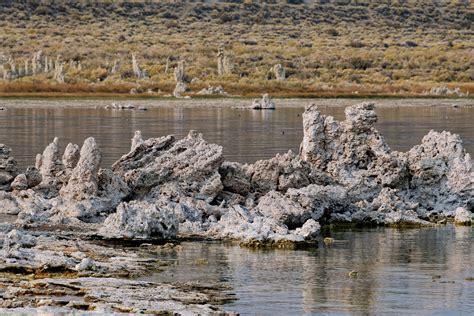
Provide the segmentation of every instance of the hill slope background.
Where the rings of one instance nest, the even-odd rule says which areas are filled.
[[[175,82],[172,69],[183,59],[192,92],[208,85],[222,85],[229,93],[247,95],[269,92],[275,95],[322,95],[359,93],[366,94],[400,93],[405,94],[420,93],[437,86],[461,87],[462,91],[474,92],[474,38],[472,28],[474,16],[473,4],[469,1],[375,1],[339,1],[332,3],[290,4],[286,3],[172,2],[137,1],[133,2],[89,1],[4,1],[0,6],[0,64],[5,72],[10,70],[12,61],[19,76],[0,81],[0,92],[7,94],[23,92],[128,92],[132,86],[140,92],[150,89],[166,94],[173,90]],[[32,74],[24,69],[35,53],[39,51],[51,61],[63,63],[64,83],[58,83],[53,71]],[[230,70],[219,76],[216,55],[220,48],[224,51]],[[147,79],[138,79],[133,72],[131,57],[132,52],[136,54],[139,67],[147,74]],[[286,81],[277,81],[271,69],[276,64],[281,64],[286,71]]]

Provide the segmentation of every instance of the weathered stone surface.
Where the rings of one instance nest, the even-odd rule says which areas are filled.
[[[321,226],[318,222],[313,219],[308,219],[303,225],[302,227],[295,230],[295,234],[300,236],[304,238],[306,240],[315,240],[319,235]]]
[[[105,221],[103,226],[100,231],[102,235],[108,238],[145,239],[156,238],[168,239],[175,237],[178,227],[178,223],[173,211],[158,208],[156,205],[143,201],[132,201],[134,202],[120,204],[117,208],[117,212],[109,216]]]
[[[101,153],[94,138],[91,137],[85,140],[80,152],[80,158],[76,166],[73,170],[70,178],[66,186],[63,187],[60,192],[62,197],[78,201],[87,199],[98,194],[98,172],[100,167]]]
[[[275,103],[270,98],[268,94],[263,94],[261,100],[255,99],[254,99],[252,104],[251,107],[252,109],[261,110],[271,110],[275,109]]]
[[[470,155],[464,152],[461,139],[458,135],[447,132],[438,133],[431,130],[423,139],[421,144],[414,147],[407,153],[407,157],[411,178],[410,183],[410,187],[413,193],[419,200],[420,205],[431,212],[442,213],[453,212],[458,207],[465,206],[467,202],[474,196],[474,171]]]
[[[177,81],[175,88],[173,92],[173,96],[177,98],[182,98],[182,94],[186,92],[188,89],[187,85],[183,81],[179,81],[178,83]]]
[[[227,92],[225,92],[222,86],[213,86],[209,85],[208,88],[204,88],[195,94],[200,95],[227,95]]]
[[[28,234],[15,229],[6,234],[3,242],[3,250],[6,254],[7,257],[14,256],[16,252],[22,248],[28,248],[32,247],[36,245],[36,239],[32,236]]]
[[[473,222],[474,218],[474,214],[463,207],[458,207],[455,211],[455,221],[456,225],[461,225],[470,226]]]
[[[64,166],[61,160],[59,148],[59,141],[57,137],[45,148],[42,155],[38,155],[36,159],[36,168],[39,169],[42,179],[41,185],[44,187],[55,187],[62,183],[62,179],[60,177],[64,171]]]
[[[219,172],[221,176],[221,180],[223,185],[223,189],[230,192],[239,194],[245,196],[250,192],[251,188],[251,177],[248,173],[248,165],[244,165],[234,162],[223,162],[219,169]]]
[[[144,142],[142,136],[141,131],[135,131],[134,137],[132,138],[131,151],[133,151]]]
[[[382,137],[373,126],[377,119],[374,109],[374,103],[366,102],[345,109],[346,120],[342,122],[336,122],[333,118],[321,115],[316,106],[309,106],[303,115],[304,136],[300,151],[301,158],[310,163],[316,168],[328,173],[335,179],[361,197],[368,198],[375,196],[382,187],[399,187],[408,184],[408,170],[406,159],[397,152],[392,152]]]
[[[459,136],[445,132],[431,132],[423,138],[422,143],[406,153],[392,152],[374,126],[377,119],[373,103],[364,102],[345,109],[346,120],[339,122],[322,114],[312,105],[303,114],[304,136],[299,156],[290,152],[250,164],[224,162],[221,146],[207,143],[199,133],[192,131],[183,139],[176,141],[172,135],[144,140],[139,130],[132,139],[131,150],[113,165],[111,169],[100,169],[100,152],[93,138],[86,139],[79,153],[78,146],[69,144],[61,160],[56,138],[37,159],[38,171],[31,167],[14,181],[11,171],[18,172],[6,146],[0,146],[0,164],[5,176],[3,190],[14,190],[10,193],[2,192],[0,203],[3,213],[18,214],[17,224],[53,223],[57,225],[100,225],[110,215],[102,231],[107,232],[107,225],[115,225],[115,238],[148,238],[155,234],[165,239],[176,235],[239,239],[249,243],[255,241],[266,243],[284,242],[297,243],[313,240],[319,229],[319,223],[354,222],[369,224],[400,226],[424,226],[458,216],[458,222],[466,222],[473,207],[474,177],[470,155],[465,153]],[[168,222],[168,216],[175,224],[158,228],[160,221]],[[44,183],[55,190],[44,190]],[[49,191],[59,190],[59,196]]]
[[[141,67],[140,67],[135,53],[132,53],[132,66],[133,72],[136,78],[139,79],[147,79],[148,77],[148,76],[147,72],[141,69]],[[115,65],[114,66],[115,68]]]
[[[17,163],[15,159],[10,156],[11,150],[10,148],[3,144],[0,144],[0,191],[3,186],[7,185],[12,182],[18,173]]]
[[[284,81],[286,78],[286,72],[282,65],[280,64],[275,64],[272,69],[274,73],[276,80],[280,81]]]
[[[16,198],[10,193],[2,191],[0,191],[0,213],[2,214],[17,215],[21,210],[18,203]]]
[[[42,182],[42,178],[41,174],[37,168],[30,166],[26,169],[25,173],[27,180],[27,185],[29,189],[38,185]]]
[[[300,188],[308,185],[311,183],[321,183],[326,178],[319,172],[312,170],[310,164],[298,158],[293,152],[289,151],[288,153],[282,155],[278,154],[275,157],[268,160],[260,160],[253,164],[246,166],[245,171],[253,191],[259,194],[264,194],[271,190],[275,190],[284,192],[290,188]]]
[[[187,79],[185,71],[185,65],[184,60],[180,60],[177,65],[174,69],[174,73],[175,81],[178,83],[183,83],[187,81]]]
[[[308,219],[312,218],[312,214],[311,210],[304,209],[301,205],[287,198],[281,194],[275,191],[271,191],[264,196],[260,198],[256,210],[265,217],[274,219],[279,223],[286,225],[288,227],[301,227]]]
[[[18,174],[20,175],[16,176],[14,180],[11,184],[11,188],[14,190],[26,190],[28,187],[28,182],[27,178],[25,174]]]
[[[209,192],[201,192],[201,190],[208,191],[213,186],[216,190],[221,186],[217,183],[212,184],[208,181],[220,181],[220,178],[216,178],[217,171],[224,159],[222,155],[222,147],[214,144],[208,144],[198,132],[191,131],[187,137],[176,142],[172,136],[164,137],[156,139],[149,139],[116,162],[113,167],[115,172],[123,176],[128,185],[137,193],[149,191],[153,187],[168,182],[177,182],[190,191],[196,193],[200,192],[205,195],[209,195]]]
[[[231,74],[232,72],[232,64],[229,56],[226,55],[223,49],[220,49],[217,54],[217,71],[219,76]]]
[[[311,184],[303,188],[297,189],[289,189],[286,194],[286,197],[290,200],[296,203],[305,210],[308,218],[312,218],[317,220],[324,218],[327,223],[332,213],[343,213],[351,210],[352,206],[346,190],[344,187],[335,185],[323,185]]]
[[[69,143],[66,147],[64,153],[62,157],[62,162],[66,170],[71,170],[75,168],[80,158],[80,147],[76,144]]]

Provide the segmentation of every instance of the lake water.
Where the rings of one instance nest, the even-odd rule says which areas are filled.
[[[351,314],[370,315],[390,314],[405,315],[420,314],[425,315],[470,314],[474,309],[474,228],[449,226],[442,228],[434,228],[403,230],[380,228],[356,230],[331,231],[329,235],[336,241],[328,246],[321,242],[317,248],[306,250],[255,250],[217,243],[182,243],[182,251],[160,254],[159,258],[173,264],[160,273],[144,279],[162,282],[175,282],[198,281],[202,283],[221,283],[232,286],[231,292],[236,294],[236,301],[223,306],[226,310],[237,311],[243,315],[252,314],[267,315],[330,314]],[[352,270],[358,271],[356,277],[348,276]]]
[[[175,282],[194,281],[228,284],[238,300],[223,307],[227,310],[233,310],[245,314],[285,315],[318,313],[337,314],[424,314],[469,313],[474,310],[474,279],[473,261],[474,233],[473,228],[449,226],[445,228],[407,230],[377,229],[332,231],[329,235],[337,241],[328,247],[321,242],[318,248],[302,251],[257,251],[219,243],[183,243],[183,250],[159,255],[164,260],[174,263],[162,273],[145,277],[156,281]],[[250,100],[193,100],[179,101],[151,100],[129,101],[138,106],[148,106],[148,111],[129,111],[107,110],[103,108],[111,100],[0,100],[7,109],[0,112],[0,142],[12,147],[14,156],[22,167],[33,164],[35,155],[41,152],[54,137],[58,136],[63,147],[69,142],[81,144],[85,138],[92,136],[96,138],[103,152],[103,166],[109,166],[130,148],[130,140],[135,130],[141,130],[145,138],[172,134],[183,138],[191,128],[202,132],[208,141],[222,145],[227,161],[252,162],[292,150],[297,152],[302,138],[302,113],[305,105],[316,102],[323,113],[342,120],[344,107],[361,100],[277,100],[277,111],[256,111],[231,108],[248,104]],[[474,153],[474,107],[471,100],[424,100],[377,100],[379,120],[376,126],[393,149],[404,151],[417,144],[430,129],[450,131],[461,135],[467,152]],[[357,277],[349,277],[348,272],[357,270]]]
[[[125,110],[107,110],[102,107],[113,102],[109,100],[29,100],[7,99],[0,101],[0,106],[6,106],[6,110],[0,111],[0,141],[13,149],[13,155],[22,167],[33,164],[36,154],[42,152],[55,136],[59,137],[62,148],[70,142],[81,144],[86,137],[94,136],[103,152],[103,166],[107,167],[130,150],[130,142],[135,130],[141,130],[145,138],[174,134],[178,138],[184,137],[192,129],[197,130],[203,134],[206,140],[223,146],[226,160],[242,162],[252,162],[273,157],[276,153],[285,153],[290,149],[297,152],[303,135],[301,115],[306,104],[318,103],[322,112],[333,116],[339,120],[343,119],[344,107],[362,101],[342,99],[314,100],[277,100],[278,109],[274,111],[260,111],[236,109],[230,106],[245,106],[250,100],[187,100],[182,103],[178,101],[143,100],[126,101],[138,106],[143,105],[148,107],[149,111]],[[442,131],[447,130],[461,135],[468,152],[474,153],[474,107],[471,100],[422,100],[377,100],[379,120],[376,126],[393,149],[404,151],[419,143],[424,135],[431,129]],[[451,104],[460,104],[459,108],[453,108]]]

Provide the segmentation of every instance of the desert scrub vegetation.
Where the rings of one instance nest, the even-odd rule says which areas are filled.
[[[252,95],[267,92],[284,95],[373,93],[388,94],[394,93],[417,94],[437,86],[460,87],[462,91],[474,92],[474,68],[473,5],[471,1],[379,1],[357,0],[319,1],[230,1],[226,2],[122,1],[4,1],[0,5],[0,76],[0,92],[4,94],[32,91],[53,93],[61,91],[87,93],[127,93],[134,87],[138,93],[152,90],[158,94],[170,94],[174,87],[173,69],[181,59],[185,61],[187,77],[192,81],[191,90],[211,84],[220,84],[227,92],[243,95]],[[219,76],[216,55],[219,49],[223,49],[231,66],[231,73]],[[33,73],[31,62],[34,54],[42,50],[40,65],[44,68],[45,56],[48,64],[48,72]],[[281,64],[285,69],[286,81],[277,81],[271,70],[275,64]],[[137,79],[132,63],[131,53],[136,53],[138,64],[144,78]],[[54,72],[61,65],[60,74]]]

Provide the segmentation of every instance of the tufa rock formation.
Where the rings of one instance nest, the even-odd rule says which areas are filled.
[[[193,237],[236,240],[247,246],[293,247],[302,244],[315,243],[322,225],[341,223],[356,223],[364,225],[413,226],[432,226],[443,220],[452,220],[461,225],[471,225],[473,217],[474,172],[470,155],[464,152],[460,136],[445,132],[431,132],[423,138],[421,144],[404,153],[392,151],[375,128],[377,118],[373,103],[367,102],[345,108],[345,120],[340,122],[321,114],[314,105],[308,107],[303,114],[304,135],[299,155],[291,152],[251,164],[225,162],[221,146],[206,142],[201,134],[191,131],[185,139],[177,140],[171,135],[146,140],[138,130],[132,139],[131,150],[114,163],[111,169],[100,169],[101,153],[94,139],[88,138],[80,150],[77,145],[69,144],[62,156],[56,139],[38,156],[36,168],[30,167],[24,172],[19,171],[8,147],[0,145],[0,207],[4,214],[18,214],[17,223],[31,225],[57,224],[85,227],[89,224],[90,234],[99,234],[106,238],[144,239]]]
[[[217,68],[218,74],[219,76],[231,74],[232,72],[232,65],[229,57],[225,54],[223,49],[220,49],[217,54]]]
[[[281,64],[276,64],[272,69],[274,73],[276,80],[280,81],[284,81],[286,78],[286,74],[285,70]]]

